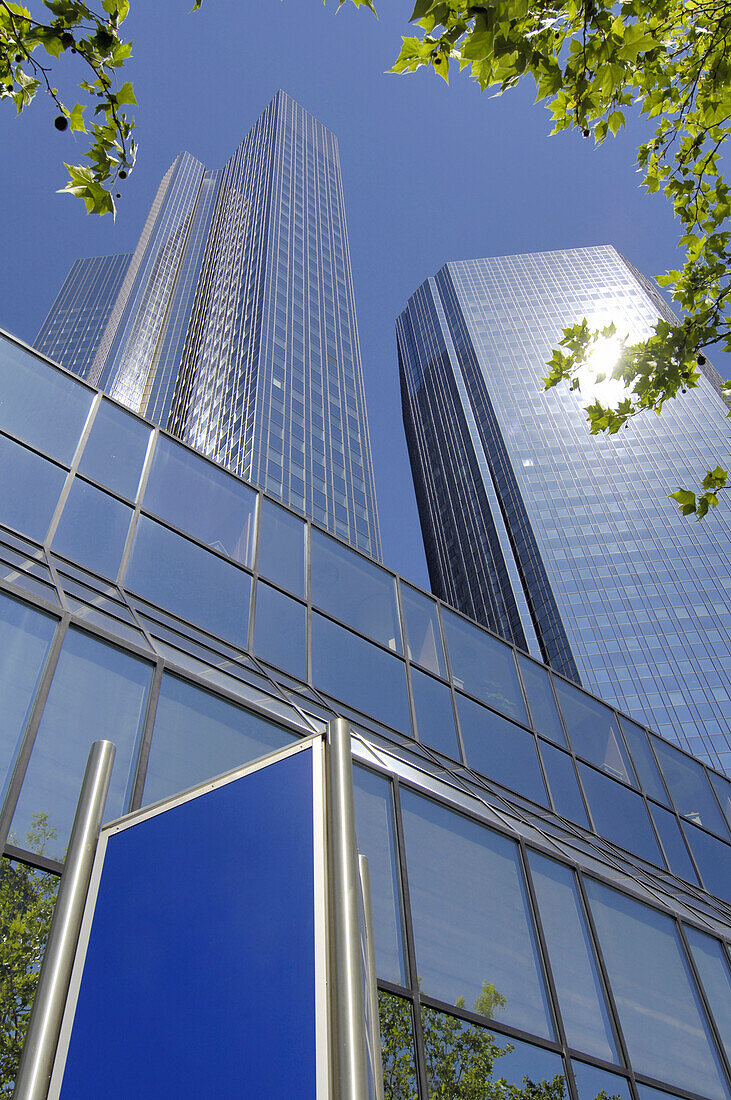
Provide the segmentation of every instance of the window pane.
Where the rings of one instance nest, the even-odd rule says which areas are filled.
[[[554,682],[571,744],[576,754],[582,756],[611,775],[635,786],[634,777],[626,750],[623,745],[615,714],[612,709],[556,676]]]
[[[0,498],[2,502],[2,523],[23,533],[40,543],[44,540],[66,477],[66,472],[20,445],[0,435]]]
[[[138,739],[143,720],[152,665],[72,627],[66,636],[36,739],[12,825],[13,834],[22,840],[41,814],[56,835],[48,840],[44,854],[63,860],[91,742],[102,738],[110,740],[117,746],[104,820],[110,820],[126,811],[131,792]]]
[[[421,1012],[424,1047],[430,1100],[494,1097],[506,1096],[506,1090],[497,1083],[502,1078],[510,1085],[521,1087],[526,1077],[538,1087],[564,1072],[560,1055],[509,1037],[423,1005]]]
[[[116,578],[120,565],[132,513],[131,508],[108,494],[75,477],[51,545],[55,551],[81,565],[111,579]]]
[[[292,674],[301,680],[306,681],[306,607],[266,584],[258,581],[256,593],[253,648],[255,653],[264,660]]]
[[[356,828],[359,852],[366,856],[368,861],[374,928],[376,963],[378,977],[401,985],[405,984],[401,904],[395,848],[391,783],[386,779],[356,765],[354,769],[354,793]]]
[[[79,471],[97,481],[130,500],[135,499],[151,433],[150,428],[120,407],[104,398],[97,412],[79,464]]]
[[[718,940],[694,928],[686,926],[685,931],[697,970],[727,1056],[731,1060],[731,969],[726,951]]]
[[[410,734],[411,724],[406,685],[405,667],[402,661],[315,613],[312,614],[312,679],[315,686],[361,711],[394,728]]]
[[[498,783],[522,794],[543,805],[549,804],[538,760],[534,736],[499,715],[457,693],[457,707],[466,762],[470,766]]]
[[[479,628],[445,609],[442,614],[453,679],[456,686],[475,696],[501,712],[527,724],[527,714],[517,674],[512,648],[487,634]]]
[[[391,649],[401,653],[401,643],[396,606],[395,580],[391,575],[316,529],[311,530],[311,584],[312,602],[328,613]]]
[[[664,862],[649,820],[644,801],[640,795],[597,771],[583,764],[579,764],[579,772],[596,830],[598,834],[661,867]]]
[[[0,427],[54,458],[70,464],[73,457],[90,409],[94,393],[67,375],[0,336]]]
[[[545,742],[539,741],[540,750],[554,806],[556,812],[587,828],[591,827],[589,823],[574,767],[573,761],[569,754]]]
[[[720,804],[723,812],[729,825],[731,825],[731,783],[729,780],[717,773],[709,770],[706,774],[710,780]]]
[[[652,741],[675,806],[679,814],[727,839],[729,838],[729,831],[710,788],[706,772],[701,764],[653,735]]]
[[[303,521],[262,496],[260,508],[259,551],[258,569],[260,573],[294,594],[305,598],[305,542],[306,526]]]
[[[621,1100],[631,1100],[630,1088],[627,1079],[594,1066],[593,1066],[572,1059],[572,1067],[576,1081],[579,1100],[594,1100],[602,1090],[609,1097],[619,1096]]]
[[[409,887],[418,973],[423,992],[455,1005],[459,1001],[472,1010],[484,995],[490,998],[493,1017],[538,1035],[553,1037],[553,1030],[532,921],[516,843],[409,790],[402,791],[402,802]]]
[[[517,654],[519,666],[522,677],[535,730],[540,734],[562,747],[566,747],[566,738],[558,711],[548,672],[539,665],[520,654]]]
[[[220,552],[246,565],[251,565],[256,493],[233,476],[165,436],[159,436],[142,506]]]
[[[124,582],[125,586],[153,603],[157,603],[185,619],[198,624],[211,633],[245,647],[247,643],[251,579],[248,574],[142,515],[138,522],[131,556]]]
[[[414,1051],[412,1009],[408,1001],[380,990],[378,994],[379,1017],[385,1100],[418,1100],[418,1089],[416,1076]]]
[[[644,728],[624,717],[620,716],[620,725],[625,736],[638,778],[647,795],[668,806],[669,802],[664,784],[647,738],[647,734]]]
[[[0,727],[0,802],[5,791],[45,663],[58,620],[0,592],[0,695],[3,717]],[[24,847],[24,838],[20,837]]]
[[[674,922],[671,918],[593,880],[586,881],[600,942],[629,1054],[635,1071],[716,1100],[727,1100],[728,1092],[720,1065]]]
[[[685,823],[683,828],[706,889],[718,897],[731,902],[731,847],[710,834],[691,824]]]
[[[407,653],[411,661],[444,678],[446,674],[436,603],[401,581],[400,587],[402,604],[405,622]]]
[[[649,808],[664,850],[669,869],[681,878],[695,885],[698,884],[698,878],[693,866],[676,816],[669,811],[650,803]]]
[[[461,760],[461,755],[459,749],[449,687],[412,667],[411,672],[411,680],[414,702],[418,737],[421,742],[454,759]]]
[[[571,869],[534,851],[529,851],[529,859],[537,900],[568,1043],[572,1047],[606,1061],[618,1062],[618,1053],[602,986],[574,875]]]
[[[297,740],[296,735],[257,714],[166,673],[162,680],[145,780],[143,802],[150,804],[247,763]]]

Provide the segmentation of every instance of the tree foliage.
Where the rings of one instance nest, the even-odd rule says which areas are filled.
[[[0,1097],[11,1097],[54,908],[58,882],[57,876],[5,858],[0,869]],[[45,814],[36,814],[27,839],[28,850],[42,854],[46,843],[57,838],[56,831],[50,827]]]
[[[599,144],[624,127],[628,111],[637,110],[646,118],[648,137],[638,148],[637,159],[646,191],[665,193],[682,228],[683,266],[659,278],[682,311],[683,319],[674,325],[660,319],[648,340],[632,343],[620,332],[618,355],[607,377],[621,383],[623,394],[618,402],[595,401],[586,408],[591,432],[615,433],[634,415],[650,408],[659,414],[665,401],[698,385],[705,349],[716,346],[731,352],[731,257],[729,221],[731,198],[721,170],[721,152],[731,126],[731,0],[416,0],[411,20],[418,32],[405,38],[392,71],[405,74],[428,66],[448,82],[451,64],[468,71],[482,89],[501,94],[529,76],[536,83],[536,99],[545,101],[553,119],[553,133],[572,128]],[[566,381],[575,390],[592,348],[601,337],[584,322],[567,329],[549,364],[546,389]],[[704,515],[718,503],[718,492],[727,485],[728,472],[718,467],[708,473],[698,494],[682,489],[673,495],[684,514]]]

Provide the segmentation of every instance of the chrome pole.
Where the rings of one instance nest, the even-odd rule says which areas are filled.
[[[382,1056],[380,1036],[377,979],[374,932],[372,913],[369,867],[366,856],[359,854],[359,866],[363,911],[365,960],[368,1012],[368,1028],[372,1078],[374,1083],[375,1100],[384,1100],[384,1090]]]
[[[339,1100],[365,1100],[368,1096],[368,1081],[365,1038],[366,1030],[360,935],[359,902],[360,889],[354,814],[353,782],[350,729],[347,720],[338,718],[329,722],[327,751],[330,871],[331,882],[330,901],[334,972],[333,991],[335,1004],[333,1012],[335,1097]]]
[[[92,744],[78,801],[55,909],[13,1094],[13,1100],[46,1100],[68,993],[70,980],[115,754],[115,745],[103,739]]]

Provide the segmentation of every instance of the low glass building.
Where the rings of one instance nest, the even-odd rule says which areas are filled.
[[[358,845],[370,862],[386,1097],[397,1100],[460,1096],[461,1079],[550,1082],[562,1077],[570,1100],[591,1100],[602,1089],[625,1100],[730,1100],[731,1091],[731,785],[729,780],[229,473],[8,336],[0,339],[0,756],[4,781],[1,819],[4,965],[19,962],[20,927],[44,928],[64,855],[89,744],[102,736],[118,746],[106,819],[166,797],[319,729],[334,715],[347,717],[353,730]],[[2,1072],[7,1083],[21,1042],[28,997],[6,983],[2,1022],[8,1045]],[[31,978],[39,962],[27,937],[25,971]]]

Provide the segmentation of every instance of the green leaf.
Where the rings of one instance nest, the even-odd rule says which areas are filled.
[[[607,120],[607,125],[613,136],[616,136],[621,126],[624,124],[625,120],[624,114],[620,111],[614,111],[609,116]]]

